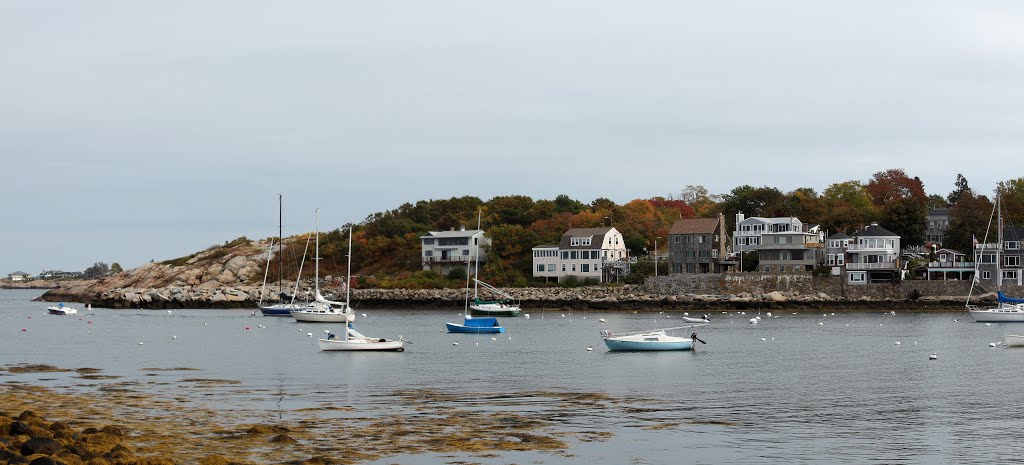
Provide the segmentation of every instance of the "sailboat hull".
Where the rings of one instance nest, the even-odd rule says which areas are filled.
[[[635,341],[619,340],[610,338],[604,340],[609,351],[685,351],[693,349],[693,344],[691,340],[669,342],[661,341],[655,342]]]
[[[400,340],[384,340],[386,339],[375,340],[367,339],[351,339],[347,340],[319,339],[318,342],[321,351],[395,351],[399,352],[404,351],[404,341]]]
[[[291,312],[294,310],[301,310],[309,307],[303,305],[281,304],[276,304],[274,305],[260,307],[261,314],[264,316],[277,316],[286,317],[291,316]]]
[[[1003,306],[991,309],[977,310],[970,310],[970,314],[975,322],[1024,322],[1024,305],[1019,304],[1012,306]]]
[[[450,323],[446,323],[446,328],[449,333],[472,333],[483,334],[504,333],[505,328],[501,326],[483,327],[476,327]]]
[[[510,317],[515,317],[520,315],[521,309],[517,306],[508,306],[488,304],[481,304],[479,305],[470,305],[470,311],[472,316]]]

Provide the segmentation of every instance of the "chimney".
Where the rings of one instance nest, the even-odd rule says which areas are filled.
[[[737,231],[740,223],[745,220],[745,216],[742,212],[738,212],[736,215],[736,227]]]
[[[464,231],[466,230],[464,225],[461,225],[460,227],[460,231]]]

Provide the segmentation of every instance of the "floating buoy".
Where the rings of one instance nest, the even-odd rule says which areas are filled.
[[[894,311],[890,311],[890,315],[895,316],[896,312]]]
[[[176,340],[176,335],[174,336],[172,336],[172,340]]]
[[[312,337],[313,335],[314,334],[310,332],[308,333],[307,334],[308,337]]]
[[[561,318],[562,316],[564,319],[565,315],[566,314],[561,314]]]
[[[528,314],[524,314],[524,316],[527,320],[528,319],[530,318],[530,314],[526,313]]]
[[[823,317],[827,317],[828,315],[823,313]]]
[[[298,328],[298,331],[301,332],[302,332],[302,328]]]
[[[776,339],[773,337],[770,339],[774,341]]]
[[[761,317],[759,316],[754,317],[758,320],[761,320]]]
[[[508,340],[512,340],[512,337],[510,336],[508,336]]]
[[[991,323],[986,323],[986,326],[991,326]]]
[[[143,345],[144,344],[141,340],[138,344],[139,345]]]
[[[901,345],[901,342],[900,341],[896,341],[895,344],[896,345]]]
[[[819,325],[823,325],[823,322],[818,322]]]
[[[603,322],[602,323],[606,321],[604,318],[600,318],[599,321],[599,322]]]
[[[990,342],[989,347],[996,347],[996,343],[991,343]]]
[[[740,312],[741,315],[745,315],[745,312]]]
[[[688,312],[684,312],[683,314],[684,316],[688,316],[689,315]]]
[[[479,342],[476,342],[476,346],[478,347],[479,346]]]
[[[594,350],[593,349],[592,346],[587,346],[589,347],[585,350],[590,351]]]
[[[458,346],[459,344],[460,343],[456,341],[455,343],[454,341],[452,345],[454,346]]]
[[[27,329],[26,328],[22,328],[21,331],[23,332],[27,332]]]
[[[750,320],[749,318],[749,323],[752,324],[757,324],[758,320],[755,318],[751,318]]]
[[[88,334],[92,334],[92,331],[90,330],[88,330]]]
[[[933,353],[929,356],[929,360],[936,360],[938,358],[936,354],[934,353]]]
[[[772,313],[771,312],[767,312],[767,314],[765,314],[769,317],[772,317]]]
[[[205,322],[203,323],[205,327],[208,323],[206,322]]]
[[[833,312],[829,315],[833,316],[836,314]]]
[[[170,314],[172,313],[172,310],[167,310],[167,313]]]
[[[666,318],[671,318],[671,315],[666,315]]]
[[[257,328],[265,328],[265,326],[261,324],[257,326],[259,327]]]
[[[367,314],[363,313],[360,315],[364,318],[368,317],[367,316]]]
[[[763,337],[762,336],[761,341],[766,341],[766,339],[767,338]]]
[[[246,330],[250,330],[250,327],[246,326],[245,329]]]

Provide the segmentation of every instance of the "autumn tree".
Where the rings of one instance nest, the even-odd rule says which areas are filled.
[[[820,224],[825,220],[826,214],[826,208],[823,201],[813,188],[798,188],[786,194],[784,201],[784,209],[789,216],[795,216],[805,223],[814,224]]]
[[[830,185],[823,193],[822,200],[825,206],[825,217],[822,223],[823,227],[832,232],[840,232],[850,233],[878,219],[879,215],[878,210],[873,203],[865,186],[860,181],[853,180]]]
[[[699,185],[688,185],[680,192],[679,199],[681,200],[693,209],[695,217],[711,217],[716,215],[719,210],[719,196],[715,195],[710,195],[706,187]]]
[[[919,202],[923,205],[927,200],[923,184],[918,177],[911,178],[901,169],[891,169],[875,173],[865,187],[876,207],[881,208],[897,200],[910,198]]]

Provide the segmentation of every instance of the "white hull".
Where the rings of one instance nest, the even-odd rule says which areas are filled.
[[[292,311],[291,314],[296,322],[314,322],[337,323],[347,323],[352,315],[340,312],[311,310],[301,310],[297,311]]]
[[[1013,335],[1007,334],[1004,335],[1006,347],[1024,347],[1024,335]]]
[[[69,315],[78,314],[78,310],[70,307],[57,306],[48,307],[49,314],[58,315]]]
[[[980,310],[970,310],[970,314],[975,322],[1024,322],[1024,305],[1015,305],[1013,306],[1004,306],[995,308]]]
[[[318,343],[321,351],[404,351],[404,340],[390,340],[367,338],[350,338],[348,340],[318,339]]]

